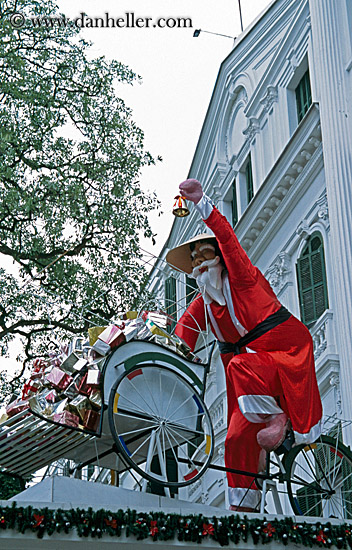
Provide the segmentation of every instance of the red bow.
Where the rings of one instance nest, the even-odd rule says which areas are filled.
[[[150,533],[151,536],[155,536],[158,532],[159,531],[157,526],[157,521],[151,521],[150,524],[151,528],[149,533]]]
[[[105,519],[105,521],[106,525],[107,525],[113,528],[114,529],[116,529],[118,525],[116,519],[112,519],[111,521],[107,519]]]
[[[274,532],[277,530],[270,524],[272,523],[268,523],[266,527],[262,531],[268,535],[268,537],[272,537]]]
[[[323,542],[325,545],[326,541],[326,536],[324,534],[323,530],[320,530],[316,538],[317,541],[319,542]]]
[[[35,515],[33,515],[35,521],[36,521],[35,525],[34,526],[35,529],[37,527],[40,526],[44,519],[44,515],[33,514]]]
[[[203,523],[203,530],[202,535],[204,536],[208,535],[212,535],[214,532],[214,527],[211,523],[205,524],[207,523]]]

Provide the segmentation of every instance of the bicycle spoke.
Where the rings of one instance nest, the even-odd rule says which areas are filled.
[[[172,391],[170,397],[169,402],[166,409],[164,416],[166,419],[169,409],[170,405],[173,399],[174,394],[178,381],[177,377]]]
[[[153,412],[150,406],[144,398],[143,396],[133,382],[133,381],[128,379],[129,381],[129,382],[136,392],[141,398],[142,400],[149,409],[151,411],[152,411],[151,414],[153,416],[155,416],[155,414],[153,414]],[[144,379],[146,378],[144,377],[143,377]]]
[[[156,404],[155,400],[154,399],[153,394],[150,389],[150,387],[148,381],[148,376],[144,376],[144,380],[148,389],[151,399],[153,402],[155,409],[156,412],[159,417],[160,417],[160,411]],[[161,380],[161,376],[159,376],[160,382]],[[159,373],[160,375],[160,371],[159,369]]]
[[[148,422],[153,424],[156,425],[156,419],[153,419],[147,418],[143,416],[138,416],[138,414],[131,410],[130,413],[124,412],[125,409],[121,410],[122,409],[119,409],[117,415],[126,417],[130,419],[133,418],[139,420],[143,420],[144,422]]]
[[[137,408],[137,411],[148,415],[153,417],[156,415],[154,415],[148,411],[145,411],[147,410],[141,408],[139,404],[136,403],[129,398],[127,397],[121,392],[120,394],[120,398],[122,398],[127,401],[135,408]],[[155,420],[157,419],[155,416]]]
[[[151,432],[151,433],[146,440],[144,440],[130,456],[130,458],[131,458],[144,446],[151,437],[153,432]],[[159,429],[158,427],[156,431],[160,430]]]
[[[171,437],[175,442],[177,447],[178,447],[179,451],[183,453],[184,457],[191,463],[194,469],[198,469],[192,460],[186,453],[182,448],[175,438],[171,432],[169,434]]]
[[[119,437],[120,435],[121,437],[135,433],[142,432],[150,429],[150,430],[154,429],[152,428],[157,426],[156,424],[153,426],[149,426],[148,428],[144,427],[137,429],[121,433],[119,433]]]
[[[167,429],[169,429],[174,432],[182,439],[183,439],[183,442],[191,445],[196,449],[200,448],[199,447],[199,445],[197,446],[190,440],[188,440],[175,430],[168,425]],[[180,445],[180,443],[177,444]]]
[[[193,399],[193,395],[190,395],[185,401],[178,406],[178,408],[174,411],[173,412],[169,418],[170,421],[171,419],[177,411],[189,401],[192,399]]]

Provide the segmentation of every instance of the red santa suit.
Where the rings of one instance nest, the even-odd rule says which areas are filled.
[[[262,414],[275,415],[285,412],[291,421],[296,444],[314,442],[321,433],[322,408],[315,371],[312,339],[308,330],[299,320],[292,316],[251,343],[250,348],[235,356],[231,353],[221,355],[226,376],[228,411],[228,429],[225,445],[225,464],[228,468],[257,472],[260,449],[255,436],[264,426]],[[281,305],[268,282],[259,270],[250,261],[225,217],[214,207],[209,211],[209,198],[203,197],[208,203],[207,208],[199,206],[206,224],[213,232],[219,245],[226,267],[223,273],[223,289],[226,305],[222,306],[214,301],[204,307],[204,299],[200,294],[191,304],[179,321],[175,331],[193,350],[200,330],[206,330],[206,314],[215,337],[220,341],[235,343],[245,334],[271,315],[280,309]],[[228,473],[229,497],[230,505],[255,507],[261,497],[252,477]],[[203,214],[210,211],[208,218]]]

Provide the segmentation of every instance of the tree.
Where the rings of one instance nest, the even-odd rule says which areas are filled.
[[[139,235],[153,239],[147,213],[158,206],[157,198],[142,191],[138,178],[143,167],[154,163],[154,159],[143,148],[143,133],[132,120],[132,112],[115,92],[123,85],[132,84],[139,79],[129,68],[116,61],[109,62],[103,57],[88,60],[90,44],[80,38],[79,29],[74,26],[33,26],[29,17],[58,17],[57,8],[51,0],[2,0],[0,7],[0,190],[0,252],[13,262],[12,271],[0,268],[0,332],[1,354],[6,355],[10,341],[19,336],[25,347],[20,355],[24,365],[32,358],[46,352],[49,340],[83,332],[92,324],[102,325],[115,318],[138,297],[146,277],[140,261]],[[10,21],[15,12],[23,14],[27,20],[22,28],[16,29]]]

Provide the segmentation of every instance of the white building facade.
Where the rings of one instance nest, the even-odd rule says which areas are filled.
[[[221,65],[189,174],[202,182],[205,191],[230,222],[251,260],[264,273],[282,303],[308,326],[313,337],[317,376],[325,414],[335,415],[337,419],[352,419],[352,318],[352,50],[352,0],[276,0],[235,42],[233,50]],[[161,301],[176,300],[184,309],[187,301],[185,276],[165,267],[164,257],[170,249],[207,228],[193,209],[189,217],[175,221],[160,258],[151,273],[149,287]],[[208,378],[205,398],[212,417],[216,439],[214,462],[222,464],[226,431],[226,392],[222,366],[216,354]],[[226,475],[209,471],[198,482],[180,491],[180,499],[227,507]],[[344,439],[351,444],[348,430]]]

